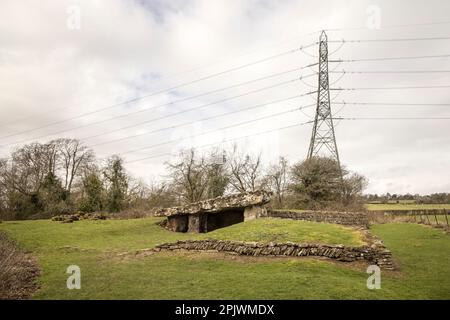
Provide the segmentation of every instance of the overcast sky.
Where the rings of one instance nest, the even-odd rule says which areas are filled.
[[[265,163],[275,162],[279,156],[286,156],[291,163],[305,159],[310,139],[312,124],[295,125],[310,121],[314,115],[315,94],[285,100],[315,90],[317,66],[290,72],[285,72],[317,62],[318,46],[311,46],[300,51],[295,49],[317,42],[320,30],[327,29],[329,40],[352,40],[450,37],[450,2],[446,0],[410,1],[269,1],[184,0],[162,1],[113,0],[93,1],[33,1],[1,0],[0,8],[0,156],[7,156],[14,147],[34,141],[47,141],[57,137],[79,138],[92,147],[101,159],[118,152],[128,161],[126,165],[131,173],[148,181],[158,179],[164,174],[164,163],[171,160],[181,148],[198,147],[205,153],[212,144],[228,149],[235,142],[243,150],[254,153],[262,152]],[[336,123],[336,134],[341,162],[351,170],[364,174],[369,180],[368,193],[429,193],[450,191],[450,120],[343,120]],[[450,104],[450,88],[332,91],[332,109],[338,117],[388,117],[439,118],[450,117],[450,106],[435,104]],[[450,58],[444,58],[330,63],[332,88],[371,88],[450,85],[449,73],[427,72],[450,70]],[[450,40],[409,41],[329,43],[330,59],[356,59],[450,54]],[[386,73],[340,74],[344,71],[428,71],[424,73]],[[342,105],[343,102],[381,103],[386,105]],[[291,111],[301,106],[307,106],[302,110]]]

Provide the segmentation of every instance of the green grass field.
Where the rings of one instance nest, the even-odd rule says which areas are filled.
[[[370,210],[388,210],[386,211],[395,210],[413,210],[446,209],[450,209],[450,204],[426,204],[404,203],[388,203],[386,204],[366,204],[367,209]]]
[[[82,221],[71,224],[63,224],[44,220],[38,221],[5,222],[0,225],[0,230],[5,231],[36,257],[41,268],[40,288],[35,295],[36,299],[268,299],[417,299],[450,299],[450,245],[449,236],[436,229],[420,225],[408,224],[394,224],[374,225],[372,231],[383,239],[401,266],[401,272],[382,272],[382,287],[379,291],[366,289],[367,274],[364,267],[309,258],[249,258],[206,253],[157,253],[144,257],[129,256],[122,258],[117,254],[152,247],[159,243],[184,239],[209,237],[238,240],[297,241],[310,241],[353,244],[361,242],[360,237],[344,227],[317,223],[272,219],[262,219],[239,224],[204,235],[195,235],[169,232],[155,225],[156,218],[129,220]],[[81,290],[67,290],[65,269],[72,263],[81,267]]]
[[[284,242],[288,241],[300,243],[315,242],[329,244],[342,244],[350,246],[359,246],[364,244],[359,232],[351,228],[333,224],[281,219],[265,218],[267,219],[258,219],[238,224],[233,225],[229,227],[220,229],[214,231],[200,236],[202,238],[209,238],[225,240],[256,241],[269,242],[267,241],[280,242]]]

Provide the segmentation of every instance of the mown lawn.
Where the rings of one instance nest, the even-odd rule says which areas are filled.
[[[3,222],[0,227],[36,256],[43,271],[40,281],[41,287],[33,298],[42,299],[251,299],[342,299],[425,298],[450,299],[450,245],[449,236],[429,227],[410,224],[389,224],[373,226],[373,232],[382,237],[401,265],[401,272],[382,272],[382,290],[370,290],[366,288],[367,275],[364,268],[323,260],[299,258],[264,258],[260,259],[201,253],[158,253],[145,257],[134,257],[120,258],[118,253],[147,248],[163,242],[192,238],[201,238],[207,235],[194,235],[168,232],[155,225],[156,218],[130,220],[82,221],[71,224],[64,224],[48,221]],[[285,227],[287,235],[282,227],[271,219],[249,222],[212,232],[206,236],[222,238],[236,237],[236,240],[252,240],[263,239],[281,241],[287,240],[294,241],[360,241],[345,229],[325,224],[283,220],[283,224],[289,222],[294,224]],[[80,266],[82,290],[67,290],[65,269],[72,264]],[[317,229],[322,229],[322,234],[314,235]]]
[[[358,231],[351,228],[334,224],[292,220],[275,218],[267,218],[265,219],[257,219],[243,223],[236,224],[229,227],[216,230],[201,236],[203,238],[209,238],[225,240],[256,241],[269,242],[269,241],[278,242],[284,242],[288,241],[300,243],[312,242],[330,244],[342,244],[350,246],[359,246],[364,244],[361,235]]]

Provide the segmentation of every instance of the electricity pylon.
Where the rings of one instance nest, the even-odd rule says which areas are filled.
[[[327,37],[326,33],[322,30],[319,43],[319,70],[318,79],[317,104],[315,117],[307,159],[323,154],[335,160],[341,169],[336,141],[330,102],[329,73],[328,75],[328,50]]]

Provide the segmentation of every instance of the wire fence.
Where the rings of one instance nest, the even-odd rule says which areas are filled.
[[[403,222],[416,223],[428,225],[435,227],[444,229],[450,232],[450,216],[450,209],[410,209],[408,210],[377,210],[369,211],[370,219],[373,222],[378,223],[399,222]]]

